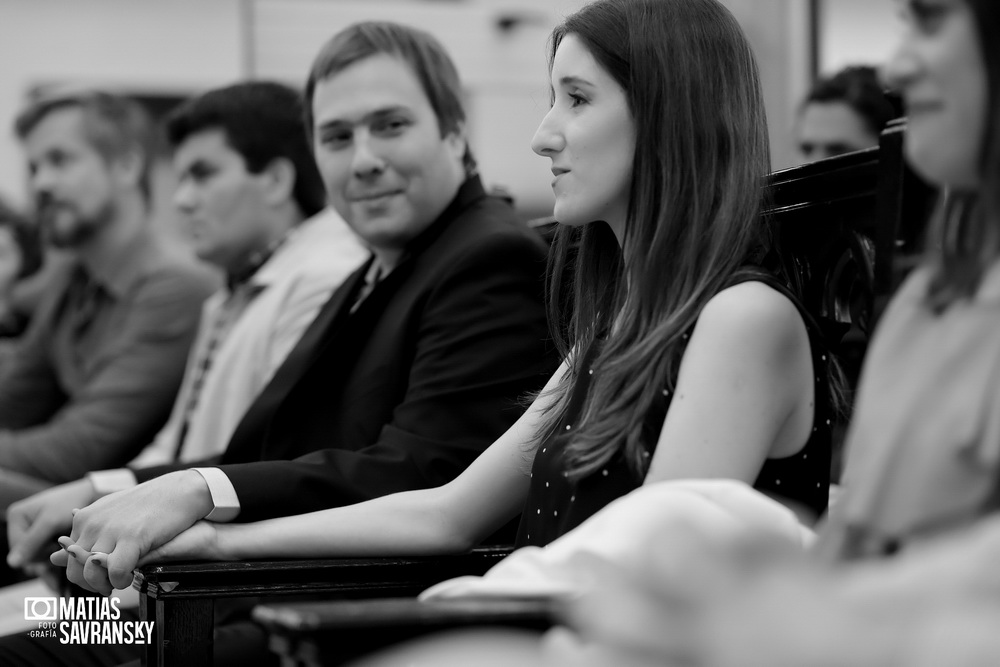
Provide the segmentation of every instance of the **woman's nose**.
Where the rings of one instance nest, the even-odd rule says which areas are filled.
[[[900,92],[920,73],[920,62],[910,36],[904,35],[900,40],[880,71],[881,79],[886,86]]]
[[[551,156],[551,154],[561,151],[565,144],[564,138],[557,126],[557,120],[554,113],[554,109],[551,109],[542,120],[533,137],[531,143],[532,150],[537,154],[543,156]]]
[[[174,193],[173,199],[173,203],[176,208],[184,214],[193,210],[194,204],[193,187],[186,179],[182,179],[178,184]]]

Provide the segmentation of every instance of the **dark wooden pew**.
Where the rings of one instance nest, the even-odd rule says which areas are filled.
[[[212,664],[215,601],[220,598],[322,594],[329,599],[350,599],[360,597],[413,596],[433,584],[455,576],[482,574],[510,552],[510,547],[480,547],[466,554],[441,557],[342,559],[194,563],[176,563],[145,566],[136,570],[133,585],[140,593],[140,620],[154,620],[153,642],[143,650],[142,664],[184,667],[200,667]]]
[[[558,601],[541,599],[456,600],[421,602],[412,597],[348,601],[303,603],[291,605],[261,605],[254,609],[253,618],[269,630],[271,650],[281,656],[283,667],[297,666],[312,667],[344,664],[380,649],[443,630],[457,630],[492,627],[542,632],[551,627],[560,613]]]
[[[903,126],[894,126],[883,133],[879,147],[773,173],[769,181],[769,211],[782,247],[793,259],[795,278],[801,281],[806,306],[828,333],[832,349],[843,359],[850,375],[852,359],[858,364],[876,319],[908,266],[895,264],[894,257],[917,252],[923,223],[933,194],[908,171],[902,160]],[[504,549],[479,549],[469,554],[442,558],[390,558],[147,565],[137,570],[134,586],[140,590],[142,619],[155,620],[154,643],[144,655],[143,665],[196,666],[211,664],[214,599],[226,597],[317,594],[340,599],[413,595],[430,584],[454,576],[482,573],[506,553]],[[417,603],[411,596],[371,601],[280,604],[280,600],[255,609],[255,617],[272,631],[273,645],[290,664],[334,664],[349,653],[375,648],[431,630],[465,624],[498,623],[541,629],[554,621],[553,606],[547,602],[432,604]]]
[[[879,158],[881,166],[877,205],[879,223],[873,233],[877,257],[883,258],[874,267],[874,304],[876,318],[880,316],[889,299],[909,271],[916,266],[922,255],[926,226],[937,200],[937,190],[925,184],[904,162],[905,119],[898,119],[890,124],[880,137]]]

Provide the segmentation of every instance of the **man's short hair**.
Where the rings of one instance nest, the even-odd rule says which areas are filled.
[[[888,122],[901,115],[901,103],[881,83],[877,70],[870,66],[849,66],[830,76],[817,80],[803,103],[803,108],[811,103],[823,103],[842,102],[848,105],[863,118],[871,131],[876,135],[880,134]]]
[[[139,188],[148,201],[150,197],[150,172],[155,143],[150,118],[141,105],[126,97],[99,90],[60,90],[48,91],[35,95],[15,119],[15,133],[22,142],[32,130],[50,113],[67,108],[78,108],[83,112],[85,133],[88,141],[107,162],[131,154],[139,154],[141,161]]]
[[[386,54],[402,60],[412,68],[437,118],[442,137],[459,130],[464,126],[466,117],[462,99],[462,89],[457,69],[441,43],[427,32],[392,22],[371,21],[353,24],[338,33],[325,43],[313,61],[305,87],[305,119],[310,138],[313,128],[312,102],[317,83],[338,73],[356,62],[378,54]],[[476,165],[468,146],[463,159],[467,173],[474,173]]]
[[[295,168],[294,198],[304,216],[314,215],[326,206],[323,183],[314,160],[303,124],[303,106],[300,94],[288,86],[273,82],[254,81],[239,83],[210,91],[187,101],[169,115],[166,125],[167,139],[175,149],[191,135],[208,130],[219,129],[224,132],[228,145],[243,157],[248,171],[257,174],[277,158],[287,159]]]

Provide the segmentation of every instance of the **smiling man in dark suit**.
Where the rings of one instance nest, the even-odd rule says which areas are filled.
[[[107,570],[93,558],[68,560],[69,579],[102,592],[128,585],[138,558],[201,519],[248,521],[351,503],[406,489],[441,485],[453,478],[521,414],[523,395],[539,388],[555,366],[542,308],[544,245],[518,221],[509,204],[485,194],[466,140],[456,68],[436,40],[425,33],[391,23],[366,23],[349,27],[326,44],[313,64],[306,90],[308,127],[330,202],[372,249],[374,256],[337,291],[237,429],[220,466],[164,473],[163,469],[139,472],[156,478],[127,491],[105,497],[76,514],[71,538],[81,550],[108,553]]]

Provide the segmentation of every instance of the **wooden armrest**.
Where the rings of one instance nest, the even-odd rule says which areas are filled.
[[[551,599],[499,599],[419,601],[413,598],[390,599],[261,605],[254,608],[253,618],[269,631],[271,648],[283,658],[283,664],[308,665],[334,665],[409,639],[435,632],[487,626],[543,631],[554,625],[561,602]]]
[[[479,547],[468,553],[448,556],[221,562],[205,562],[150,564],[135,570],[133,584],[140,592],[140,619],[154,621],[153,640],[143,656],[143,663],[148,665],[197,667],[211,664],[213,647],[214,603],[217,598],[325,594],[346,598],[414,595],[427,587],[451,577],[482,574],[508,554],[512,547]]]
[[[241,597],[309,593],[359,593],[363,595],[380,590],[423,588],[452,577],[482,574],[511,552],[511,546],[478,547],[465,554],[442,556],[414,557],[342,558],[335,559],[175,563],[150,564],[135,570],[133,585],[142,594],[157,598]]]

